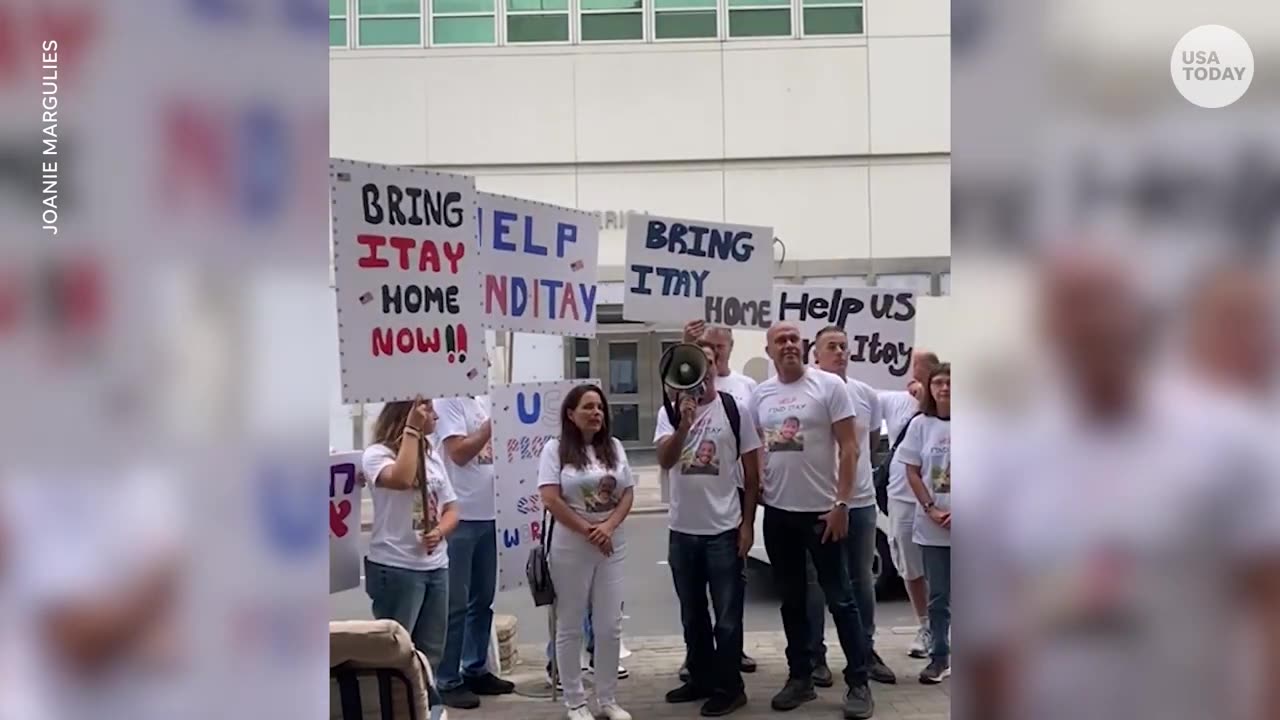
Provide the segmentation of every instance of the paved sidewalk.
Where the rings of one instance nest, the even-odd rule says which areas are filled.
[[[676,674],[683,657],[683,642],[679,637],[625,638],[632,655],[622,663],[632,673],[628,679],[619,681],[619,703],[638,720],[692,720],[699,717],[699,704],[668,705],[662,700],[665,693],[679,685]],[[949,717],[950,679],[938,686],[922,686],[915,677],[927,662],[906,657],[906,650],[913,635],[904,629],[880,631],[876,648],[899,677],[898,685],[872,684],[877,720],[943,720]],[[844,691],[842,682],[829,689],[818,689],[818,699],[790,713],[775,713],[769,706],[769,700],[786,682],[785,643],[781,632],[748,632],[746,639],[747,652],[759,661],[758,672],[745,676],[749,704],[729,717],[738,720],[798,720],[812,718],[837,720],[842,717],[840,706]],[[522,661],[509,679],[517,683],[517,695],[485,699],[481,708],[473,711],[449,710],[450,720],[554,720],[565,717],[565,709],[559,701],[552,703],[545,679],[543,648],[522,645],[519,650]],[[839,649],[833,631],[828,636],[828,647]]]

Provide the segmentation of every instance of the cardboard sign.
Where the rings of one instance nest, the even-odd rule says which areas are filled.
[[[475,179],[409,168],[330,159],[333,212],[333,243],[343,401],[347,404],[381,402],[426,397],[443,397],[484,393],[487,383],[487,366],[479,310]]]
[[[770,323],[785,322],[797,325],[804,340],[806,362],[813,362],[812,343],[818,332],[828,326],[835,325],[845,329],[849,343],[849,361],[848,376],[880,389],[895,390],[904,389],[909,380],[917,311],[915,293],[903,290],[825,286],[776,286]]]
[[[630,213],[627,218],[626,253],[626,283],[623,314],[625,320],[679,323],[695,319],[733,327],[758,327],[772,294],[773,252],[773,232],[771,228],[709,221],[688,220]]]
[[[597,219],[591,213],[500,195],[479,193],[478,222],[480,243],[482,315],[482,326],[494,329],[593,338],[596,332],[596,304],[599,231]]]
[[[493,386],[491,391],[499,563],[499,590],[504,590],[526,586],[526,566],[530,550],[540,541],[543,509],[537,485],[539,461],[546,442],[559,437],[560,429],[559,415],[563,399],[576,386],[584,383],[599,384],[597,380],[570,380]]]
[[[362,489],[360,482],[362,451],[341,452],[329,456],[329,562],[330,594],[360,587],[361,554],[360,546]]]

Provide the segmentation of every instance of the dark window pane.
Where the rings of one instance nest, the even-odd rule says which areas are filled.
[[[346,0],[329,0],[329,16],[344,16],[346,13],[347,4]]]
[[[514,11],[566,11],[568,8],[568,0],[507,0],[507,9]]]
[[[575,361],[574,366],[574,379],[586,379],[590,377],[590,361]]]
[[[839,34],[859,34],[863,32],[862,7],[819,7],[804,9],[803,13],[805,34],[810,35]]]
[[[438,17],[433,20],[434,32],[434,43],[438,45],[459,44],[491,44],[495,42],[495,19],[491,16],[465,16],[463,17]]]
[[[714,38],[717,34],[715,10],[707,11],[680,12],[672,11],[657,12],[655,16],[655,37],[662,39],[703,38]]]
[[[634,343],[611,343],[609,347],[609,394],[630,394],[638,392],[638,345]]]
[[[421,45],[421,24],[419,19],[412,19],[365,19],[359,21],[359,36],[360,44],[364,46],[379,45]]]
[[[608,14],[582,14],[581,40],[586,41],[629,40],[643,39],[643,16],[639,13],[612,13]]]
[[[791,9],[777,9],[775,10],[748,10],[730,11],[729,26],[729,34],[733,37],[750,37],[787,36],[791,34]]]
[[[330,19],[329,40],[330,46],[344,47],[347,45],[346,30],[346,21],[341,19]]]
[[[445,15],[457,13],[492,13],[495,7],[494,0],[435,0],[432,7],[432,15]]]
[[[358,7],[359,13],[363,15],[378,14],[420,14],[422,10],[422,0],[360,0]]]
[[[568,40],[568,14],[556,14],[554,15],[508,15],[507,24],[508,41],[513,43],[528,42],[562,42]]]
[[[672,9],[705,8],[714,8],[716,5],[716,0],[654,0],[654,6],[657,10]],[[772,2],[778,2],[778,0],[772,0]]]
[[[575,358],[590,358],[590,340],[587,338],[574,338],[574,354]]]
[[[620,405],[616,404],[610,406],[611,412],[611,429],[612,435],[622,441],[639,441],[639,435],[638,406],[633,404],[627,405]]]
[[[642,7],[642,0],[581,0],[580,6],[582,10],[620,10],[629,9],[640,10]]]

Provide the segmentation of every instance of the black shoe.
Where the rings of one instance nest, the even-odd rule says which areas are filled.
[[[468,710],[480,707],[480,698],[473,692],[464,685],[453,689],[440,691],[440,695],[445,705],[452,708]]]
[[[831,670],[824,662],[815,666],[812,675],[813,684],[818,687],[823,688],[829,688],[833,686],[834,680]]]
[[[871,680],[883,684],[896,684],[896,675],[885,663],[878,653],[872,650],[868,664],[868,675]]]
[[[667,703],[676,704],[687,703],[701,700],[705,700],[712,697],[711,691],[686,683],[680,687],[666,693],[665,700]]]
[[[806,702],[815,700],[817,696],[811,679],[803,679],[789,678],[781,691],[771,699],[771,706],[773,710],[781,712],[793,710]]]
[[[844,717],[848,720],[865,720],[873,716],[875,706],[869,686],[865,684],[847,689],[842,708]]]
[[[704,717],[718,717],[728,715],[743,707],[747,704],[747,698],[744,692],[740,691],[735,695],[731,696],[723,693],[717,693],[701,707],[700,715]]]
[[[679,678],[682,682],[687,683],[690,681],[690,674],[688,668],[687,659],[681,666],[678,674]]]
[[[757,665],[756,661],[744,652],[741,657],[740,670],[743,673],[754,673],[757,669]]]
[[[468,689],[480,696],[494,696],[512,694],[515,688],[513,683],[501,679],[490,673],[476,677],[467,677],[464,681]]]
[[[922,684],[938,684],[944,679],[950,675],[951,671],[949,660],[934,658],[924,670],[920,673],[919,680]]]

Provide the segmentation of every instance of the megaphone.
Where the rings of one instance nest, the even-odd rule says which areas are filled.
[[[687,393],[698,398],[703,391],[704,383],[710,364],[702,348],[694,344],[680,343],[668,348],[663,354],[659,363],[659,374],[664,386],[675,391]]]

